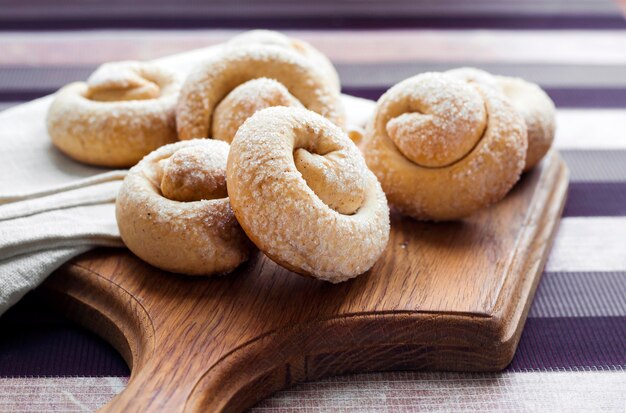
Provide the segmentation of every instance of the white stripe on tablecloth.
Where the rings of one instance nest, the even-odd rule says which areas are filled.
[[[589,31],[585,30],[448,30],[376,30],[342,31],[336,30],[310,31],[289,30],[284,33],[309,41],[336,62],[353,63],[410,61],[433,62],[504,62],[588,64],[626,64],[626,32],[622,30]],[[167,32],[151,30],[95,30],[91,31],[51,32],[0,32],[0,43],[3,47],[3,52],[0,56],[0,65],[67,65],[92,64],[115,60],[131,59],[146,60],[216,44],[227,40],[241,30],[172,30]]]
[[[558,411],[562,412],[607,411],[622,412],[626,401],[626,372],[620,369],[615,371],[563,371],[541,372],[513,372],[478,374],[424,372],[398,372],[363,374],[345,377],[336,377],[300,385],[278,393],[255,406],[250,412],[266,412],[283,413],[299,411],[322,412],[328,411],[359,412],[399,411],[412,412],[491,411],[525,412],[530,411]],[[90,377],[26,378],[0,378],[0,410],[17,412],[44,411],[94,411],[124,389],[128,379],[120,377]]]
[[[569,217],[562,218],[553,247],[544,270],[553,272],[560,271],[574,272],[579,271],[621,271],[626,270],[626,217]]]
[[[125,377],[18,377],[16,378],[0,378],[0,411],[7,412],[43,412],[47,411],[62,412],[93,412],[106,403],[125,388],[129,379]]]
[[[597,150],[626,149],[626,110],[617,109],[613,110],[567,109],[559,109],[557,113],[557,129],[554,146],[559,149],[590,149]]]
[[[255,406],[250,412],[267,412],[282,413],[298,411],[324,412],[328,411],[359,412],[401,411],[406,412],[497,411],[522,412],[535,411],[583,412],[590,411],[623,411],[626,400],[626,371],[590,371],[586,372],[528,372],[477,374],[414,372],[383,373],[332,378],[313,383],[306,383],[279,393]]]

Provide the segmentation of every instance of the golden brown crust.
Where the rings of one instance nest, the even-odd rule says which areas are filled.
[[[285,106],[302,107],[302,104],[293,96],[289,92],[282,84],[274,80],[265,78],[261,78],[248,81],[238,86],[225,97],[216,107],[213,115],[212,130],[211,137],[231,143],[238,129],[246,120],[256,112],[267,107],[280,106]]]
[[[363,149],[367,163],[380,181],[390,203],[406,214],[418,219],[433,220],[450,220],[462,218],[503,198],[519,178],[523,167],[527,144],[525,126],[520,116],[503,95],[479,84],[473,85],[449,75],[437,73],[425,73],[400,82],[385,93],[377,103],[374,117],[368,128],[363,144]],[[411,147],[414,153],[399,149],[397,141]]]
[[[228,151],[228,143],[212,140],[190,140],[164,146],[151,153],[129,171],[120,190],[116,204],[116,216],[122,239],[131,251],[150,264],[168,271],[192,275],[210,275],[230,272],[247,259],[252,247],[236,220],[227,197],[223,197],[225,190],[225,167]],[[168,188],[167,193],[175,198],[196,200],[183,202],[168,198],[163,195],[162,188]]]
[[[56,95],[49,109],[46,120],[48,132],[54,145],[67,155],[81,162],[100,166],[115,167],[128,167],[134,165],[144,156],[162,145],[176,141],[175,114],[176,101],[181,82],[178,76],[151,64],[135,62],[117,62],[103,65],[91,75],[87,82],[76,82],[63,87]]]
[[[528,148],[524,171],[528,171],[538,164],[551,147],[555,136],[556,122],[555,106],[549,96],[537,85],[519,78],[492,75],[479,69],[465,67],[446,72],[470,82],[478,83],[492,88],[501,92],[508,98],[524,119],[527,130]]]
[[[297,53],[278,46],[268,45],[252,45],[232,48],[227,48],[195,68],[185,81],[180,94],[177,107],[177,126],[180,139],[207,138],[210,134],[216,108],[238,86],[255,79],[264,78],[272,79],[282,84],[291,95],[305,107],[325,117],[343,128],[345,121],[345,114],[339,92],[329,84],[325,77],[319,72],[311,62]],[[262,102],[255,107],[260,108],[267,106]]]
[[[303,109],[283,107],[273,107],[258,112],[246,121],[233,140],[227,166],[227,183],[232,205],[238,220],[252,241],[268,256],[281,265],[294,271],[332,282],[340,282],[358,275],[368,270],[383,252],[389,238],[389,212],[385,196],[376,178],[367,168],[360,152],[341,129],[315,113]],[[332,190],[322,190],[330,186]]]
[[[518,78],[496,76],[501,89],[505,95],[509,98],[513,105],[520,113],[524,119],[527,127],[528,149],[524,171],[530,170],[540,162],[549,150],[554,140],[556,127],[556,115],[554,103],[546,93],[537,85]]]
[[[160,160],[158,166],[161,172],[160,188],[163,196],[172,200],[184,202],[199,201],[205,199],[214,199],[227,198],[225,169],[226,171],[227,148],[216,146],[215,148],[190,146],[178,149],[169,157]]]

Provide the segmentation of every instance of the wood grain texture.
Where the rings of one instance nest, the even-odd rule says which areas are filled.
[[[241,411],[277,390],[301,381],[342,373],[408,369],[471,371],[496,371],[504,368],[512,359],[561,214],[567,190],[568,172],[558,153],[552,152],[539,168],[525,175],[503,202],[464,221],[452,223],[421,223],[392,213],[392,232],[387,251],[371,271],[349,282],[333,285],[292,274],[259,254],[230,276],[201,279],[171,274],[156,270],[122,249],[99,249],[78,258],[54,274],[45,284],[48,297],[67,314],[113,343],[133,368],[128,387],[101,411],[161,411],[166,412]]]

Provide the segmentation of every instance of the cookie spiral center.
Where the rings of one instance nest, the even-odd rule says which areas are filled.
[[[154,99],[160,97],[160,88],[158,84],[142,76],[140,69],[134,65],[121,62],[119,63],[111,63],[103,65],[91,75],[87,82],[88,87],[87,96],[91,100],[107,102],[114,101],[143,100],[148,99]]]
[[[217,105],[213,115],[211,137],[231,143],[240,126],[250,117],[259,110],[270,107],[279,106],[302,107],[304,106],[289,92],[285,86],[276,80],[265,78],[258,78],[243,83],[234,89]]]
[[[176,201],[187,202],[223,198],[227,197],[226,176],[226,166],[228,147],[224,148],[212,150],[201,147],[192,147],[180,149],[171,156],[159,162],[162,172],[160,183],[160,188],[164,197]]]
[[[294,158],[295,166],[302,175],[307,184],[324,203],[339,213],[346,215],[354,214],[364,202],[367,183],[363,169],[365,165],[357,165],[349,159],[344,151],[335,151],[322,155],[310,152],[304,148],[299,148],[294,151]]]
[[[402,154],[417,165],[427,167],[444,167],[452,164],[463,158],[473,149],[483,136],[487,122],[487,114],[482,97],[474,87],[449,76],[438,74],[430,74],[422,77],[420,82],[412,86],[406,100],[406,105],[392,115],[385,125],[387,134]]]

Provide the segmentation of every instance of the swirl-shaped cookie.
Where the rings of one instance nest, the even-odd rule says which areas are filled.
[[[335,283],[354,277],[368,270],[381,255],[388,241],[390,228],[387,200],[375,176],[369,171],[359,150],[340,128],[313,112],[298,108],[274,107],[257,112],[242,125],[233,140],[227,166],[228,189],[233,209],[240,224],[251,240],[274,261],[293,271]]]
[[[344,127],[345,115],[339,93],[315,67],[311,61],[297,53],[279,46],[267,45],[253,45],[227,48],[193,70],[183,85],[177,107],[177,126],[180,139],[205,138],[209,137],[230,142],[242,122],[256,111],[266,107],[281,105],[302,106],[323,116],[338,125]]]
[[[492,88],[501,92],[508,98],[524,119],[527,129],[528,147],[525,164],[524,171],[528,171],[538,164],[551,147],[555,135],[556,123],[555,107],[553,102],[547,94],[537,85],[519,78],[500,76],[494,76],[482,70],[468,67],[456,69],[446,72],[467,81],[479,83]]]
[[[368,127],[363,145],[366,162],[378,178],[390,202],[402,212],[415,218],[429,220],[451,220],[465,217],[482,208],[503,198],[519,178],[524,165],[527,144],[525,126],[522,118],[503,95],[479,84],[473,85],[449,75],[437,73],[425,73],[405,80],[392,87],[377,102],[374,117]]]
[[[176,141],[175,112],[177,97],[182,82],[178,76],[152,64],[128,61],[104,64],[94,72],[86,82],[78,82],[67,85],[58,92],[49,109],[47,116],[47,128],[53,144],[67,155],[81,162],[100,166],[115,167],[128,167],[133,165],[150,152],[163,145]]]
[[[251,244],[237,222],[229,203],[226,188],[226,164],[229,148],[228,143],[212,140],[189,140],[164,146],[151,153],[130,170],[123,183],[116,202],[116,215],[121,237],[129,249],[142,259],[156,267],[173,272],[194,275],[210,275],[230,272],[249,257]]]
[[[338,74],[334,66],[328,58],[309,43],[299,39],[289,37],[279,32],[267,30],[251,30],[238,35],[232,38],[226,45],[232,47],[251,45],[259,45],[259,44],[279,46],[299,53],[312,62],[321,71],[327,79],[329,83],[335,87],[338,92],[341,88]]]

